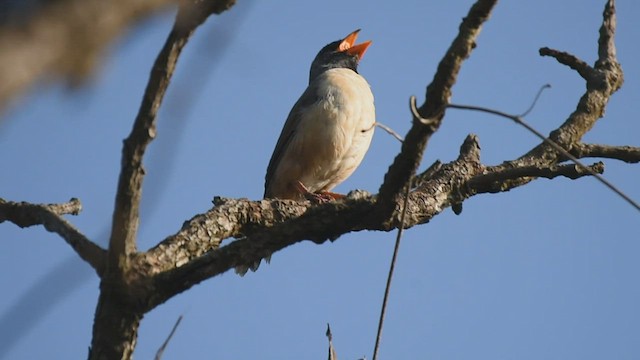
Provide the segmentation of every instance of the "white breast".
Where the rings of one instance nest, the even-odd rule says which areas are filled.
[[[305,170],[299,180],[311,191],[329,191],[350,176],[361,162],[369,147],[374,132],[375,112],[373,95],[369,85],[363,77],[349,69],[331,69],[320,75],[310,86],[315,86],[320,100],[310,107],[299,123],[299,128],[291,145],[294,150],[305,162]]]

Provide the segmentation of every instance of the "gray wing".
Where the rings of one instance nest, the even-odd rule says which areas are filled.
[[[267,198],[267,192],[270,186],[273,176],[282,157],[289,145],[296,132],[300,120],[307,108],[318,101],[319,97],[316,84],[312,83],[309,86],[297,101],[290,112],[282,130],[268,165],[265,177],[265,190],[264,197]]]

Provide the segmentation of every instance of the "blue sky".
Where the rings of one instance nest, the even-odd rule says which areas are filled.
[[[466,201],[460,217],[447,210],[427,224],[406,231],[400,251],[382,342],[380,357],[390,359],[428,358],[449,359],[639,359],[640,244],[638,212],[591,178],[540,180],[507,193],[478,196]],[[310,62],[321,47],[361,27],[360,40],[374,40],[359,68],[374,90],[378,120],[405,134],[410,125],[409,95],[424,99],[424,90],[472,1],[438,2],[409,1],[372,3],[363,1],[279,2],[240,1],[231,12],[210,19],[196,34],[184,52],[160,114],[158,136],[148,151],[139,248],[146,249],[179,229],[183,221],[210,208],[213,196],[261,198],[265,168],[288,112],[306,86]],[[305,242],[275,254],[271,263],[241,279],[231,272],[207,281],[155,309],[143,319],[135,358],[151,359],[180,314],[185,316],[163,358],[282,359],[326,357],[325,323],[331,323],[335,346],[341,359],[371,358],[379,310],[395,233],[359,232],[320,246]],[[171,26],[173,13],[166,13],[142,24],[108,49],[103,65],[86,86],[71,90],[53,81],[43,83],[8,111],[0,125],[1,196],[9,200],[48,203],[80,198],[84,212],[69,219],[91,238],[104,245],[111,217],[122,143],[131,128],[152,63]],[[544,46],[568,51],[593,64],[604,1],[542,0],[501,2],[480,36],[477,48],[463,67],[451,101],[455,103],[480,105],[518,114],[526,109],[541,84],[551,83],[527,121],[545,134],[559,125],[574,108],[585,84],[575,72],[536,52]],[[22,230],[9,223],[0,225],[0,289],[0,359],[81,358],[86,356],[98,292],[98,279],[62,240],[39,227]],[[639,4],[635,0],[618,1],[618,57],[625,71],[625,85],[611,100],[604,117],[585,138],[587,142],[640,146],[640,126],[636,110],[640,92]],[[423,166],[454,159],[466,134],[478,134],[485,164],[495,164],[518,156],[539,142],[532,135],[508,121],[482,114],[450,110],[427,150]],[[378,130],[366,159],[353,176],[335,190],[342,192],[357,188],[375,192],[400,145],[396,140]],[[640,197],[640,166],[606,160],[605,176],[637,201]]]

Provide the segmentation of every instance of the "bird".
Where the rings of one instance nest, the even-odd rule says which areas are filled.
[[[369,148],[376,125],[374,99],[369,83],[358,72],[359,62],[371,44],[371,40],[355,45],[360,29],[357,29],[342,39],[332,42],[321,49],[313,60],[310,69],[308,86],[292,108],[283,127],[268,165],[265,180],[264,198],[290,199],[297,200],[307,199],[325,202],[341,198],[345,196],[330,191],[350,176],[360,164]]]
[[[318,53],[311,64],[308,86],[292,108],[283,127],[268,165],[265,180],[264,198],[290,199],[297,200],[307,199],[319,202],[327,202],[345,196],[330,191],[350,176],[362,161],[371,143],[375,126],[375,114],[374,99],[369,84],[357,71],[358,65],[372,41],[368,41],[355,45],[360,28],[341,39],[324,46]],[[235,268],[237,274],[244,276],[248,270],[257,271],[262,260],[257,260],[248,266],[242,265]],[[263,258],[268,264],[271,258],[270,254]]]

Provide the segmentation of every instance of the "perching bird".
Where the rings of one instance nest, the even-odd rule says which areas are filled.
[[[329,191],[350,176],[359,165],[368,149],[374,132],[375,122],[374,100],[369,84],[357,71],[358,64],[372,41],[354,45],[360,29],[342,39],[331,43],[322,48],[313,61],[311,66],[308,86],[291,110],[283,128],[269,163],[265,179],[265,198],[296,199],[311,198],[320,201],[327,201],[343,196]]]
[[[343,39],[331,43],[322,48],[313,61],[310,69],[309,84],[290,112],[270,160],[265,178],[265,198],[296,199],[310,198],[322,202],[343,196],[329,191],[350,176],[360,163],[368,149],[374,132],[375,122],[375,111],[372,92],[368,83],[357,71],[357,65],[372,41],[354,45],[360,30],[356,30]],[[236,267],[236,273],[242,276],[250,269],[255,272],[261,263],[259,259],[248,267],[242,266]],[[269,262],[270,255],[264,259]]]

